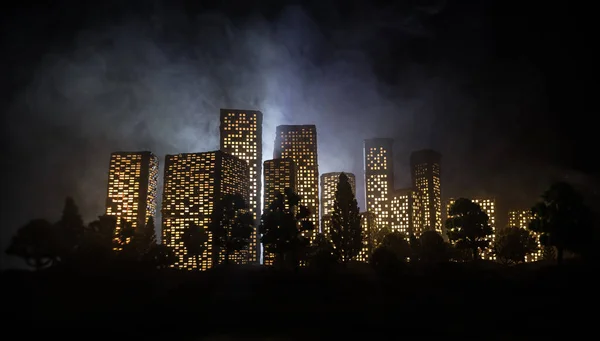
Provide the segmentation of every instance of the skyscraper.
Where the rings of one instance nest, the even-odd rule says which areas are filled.
[[[364,166],[365,178],[366,208],[368,212],[372,212],[375,216],[375,223],[378,228],[390,227],[390,196],[394,187],[393,156],[393,140],[388,138],[376,138],[364,140]]]
[[[391,219],[391,229],[395,232],[400,232],[406,235],[407,239],[412,232],[418,239],[422,231],[422,227],[423,213],[421,203],[421,193],[413,188],[397,189],[392,193],[390,201]]]
[[[262,163],[262,115],[261,111],[225,109],[220,109],[220,149],[247,162],[249,167],[250,181],[250,198],[249,205],[255,220],[255,226],[258,226],[261,213],[261,179],[262,173],[261,169]],[[256,263],[260,256],[256,228],[251,239],[250,250],[253,250],[251,261]]]
[[[207,229],[215,203],[226,194],[240,194],[249,202],[249,168],[247,162],[229,154],[219,151],[167,155],[165,163],[162,215],[162,231],[163,243],[173,248],[177,257],[176,267],[184,269],[195,269],[199,266],[203,271],[213,266],[212,257],[213,248],[211,235]],[[206,249],[200,258],[200,264],[196,263],[195,257],[186,257],[187,251],[182,241],[182,231],[192,223],[204,228],[208,235]],[[249,251],[236,253],[231,259],[235,262],[248,262],[253,259]]]
[[[493,251],[493,244],[495,240],[496,232],[496,204],[494,198],[474,198],[469,199],[474,203],[478,204],[481,208],[483,212],[487,214],[489,219],[489,224],[493,231],[492,235],[489,239],[489,247],[483,252],[482,257],[483,259],[494,260],[496,259],[495,255]],[[447,208],[446,206],[447,217],[451,217],[449,213],[450,212],[450,208],[454,203],[456,199],[452,198],[448,200]]]
[[[117,233],[121,226],[120,220],[123,219],[132,224],[133,229],[145,225],[148,219],[156,215],[158,171],[158,157],[148,151],[140,152],[115,152],[111,154],[108,178],[108,186],[106,204],[106,215],[113,215],[117,217]]]
[[[530,210],[513,210],[508,212],[508,227],[517,227],[519,228],[528,229],[528,226],[531,221],[533,216]],[[526,255],[525,260],[527,262],[533,262],[538,261],[543,259],[543,248],[540,242],[540,234],[533,231],[532,233],[538,244],[538,250],[534,253]]]
[[[321,201],[320,199],[322,217],[321,222],[321,232],[328,235],[329,231],[328,232],[327,222],[332,213],[335,199],[335,195],[341,172],[332,172],[328,173],[321,174]],[[356,182],[354,174],[345,172],[351,187],[354,195],[356,195]]]
[[[410,159],[412,183],[413,187],[420,191],[422,196],[423,214],[423,230],[434,230],[443,235],[445,235],[442,222],[441,184],[441,154],[432,150],[420,150],[412,153]]]
[[[310,211],[311,215],[309,219],[315,225],[315,231],[318,231],[319,221],[319,208],[318,187],[319,177],[317,147],[317,133],[315,125],[281,125],[276,128],[276,136],[274,146],[274,159],[283,158],[292,159],[296,165],[297,173],[297,192],[301,198],[301,204],[305,205]],[[305,234],[312,241],[316,233],[314,232]]]
[[[278,192],[283,194],[285,189],[289,188],[296,192],[296,169],[294,161],[290,159],[274,159],[264,161],[264,199],[263,206],[266,210],[275,199],[276,195]],[[272,254],[266,252],[263,245],[263,264],[272,266],[274,258]]]

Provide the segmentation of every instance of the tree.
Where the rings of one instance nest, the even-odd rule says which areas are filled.
[[[192,222],[188,226],[183,229],[182,234],[181,240],[186,250],[186,258],[191,258],[195,260],[196,267],[199,272],[201,269],[201,257],[207,248],[206,244],[208,241],[208,235],[205,229]]]
[[[497,257],[502,263],[506,264],[524,262],[527,255],[537,251],[537,243],[536,239],[531,232],[525,229],[517,227],[509,227],[499,232],[494,245],[494,249]]]
[[[51,265],[55,258],[56,253],[55,232],[51,223],[43,219],[35,219],[20,228],[12,239],[6,251],[7,254],[19,257],[25,260],[28,265],[34,268],[38,271]]]
[[[157,245],[154,218],[149,216],[147,223],[145,225],[138,228],[134,231],[133,242],[136,248],[137,253],[143,258],[153,248]]]
[[[409,243],[411,250],[411,262],[414,261],[419,261],[421,257],[421,243],[420,239],[415,236],[414,233],[410,233],[409,238]]]
[[[66,198],[61,218],[55,226],[59,244],[58,261],[64,261],[68,259],[72,259],[77,249],[81,242],[85,227],[77,206],[71,197]]]
[[[565,182],[558,182],[551,185],[549,189],[542,194],[542,201],[536,204],[531,210],[533,217],[528,227],[532,231],[540,233],[540,241],[542,245],[556,247],[556,258],[558,263],[562,263],[564,252],[566,250],[579,254],[584,254],[588,252],[592,249],[591,241],[593,240],[592,217],[591,212],[588,207],[584,204],[583,197],[569,184]]]
[[[346,263],[356,257],[359,253],[363,246],[362,237],[361,220],[358,205],[351,186],[345,173],[341,173],[339,179],[336,190],[331,221],[331,239],[335,248],[336,254],[342,263]]]
[[[229,264],[230,257],[234,252],[243,250],[248,248],[254,224],[253,214],[247,211],[248,206],[244,198],[240,194],[235,195],[225,195],[216,204],[211,215],[211,221],[208,229],[212,234],[213,242],[213,264],[218,264],[222,250],[223,251],[225,264]]]
[[[386,235],[392,232],[390,228],[386,226],[380,227],[377,226],[374,214],[370,212],[365,212],[367,218],[362,221],[366,224],[366,226],[362,226],[365,233],[364,239],[365,238],[368,251],[369,255],[372,255],[374,251],[378,248]]]
[[[447,261],[449,257],[449,253],[448,246],[444,241],[443,237],[436,231],[429,230],[423,232],[420,237],[419,241],[421,246],[420,251],[420,259],[424,261],[431,262],[442,262]]]
[[[160,269],[164,269],[176,263],[177,257],[172,248],[167,245],[163,244],[155,244],[149,251],[146,255],[145,259],[152,267]]]
[[[398,260],[404,262],[407,258],[411,256],[412,251],[406,237],[403,233],[399,232],[393,232],[388,234],[384,237],[382,242],[379,248],[384,248],[392,252]]]
[[[489,237],[494,233],[489,224],[489,218],[486,213],[482,211],[481,207],[477,204],[468,199],[463,198],[459,198],[451,206],[448,213],[449,217],[446,222],[446,228],[448,232],[448,238],[454,243],[456,248],[461,249],[467,249],[472,250],[473,260],[479,259],[479,249],[483,250],[489,246]]]
[[[315,240],[311,247],[309,259],[309,265],[319,267],[326,268],[336,263],[337,259],[334,255],[334,248],[331,242],[327,239],[325,235],[321,233],[316,235]]]
[[[140,255],[138,251],[136,243],[132,242],[136,234],[136,230],[131,223],[122,218],[121,217],[120,222],[118,229],[115,240],[117,253],[119,259],[124,260],[130,261],[139,259]]]
[[[308,248],[309,241],[302,233],[313,231],[314,227],[313,223],[307,219],[310,217],[310,212],[306,206],[300,204],[300,197],[289,188],[285,188],[284,193],[277,192],[274,200],[263,212],[258,232],[262,235],[261,240],[267,252],[275,254],[275,264],[282,265],[289,264],[296,268]]]
[[[93,261],[106,260],[112,257],[114,253],[113,249],[115,246],[115,232],[117,221],[117,217],[112,215],[100,215],[97,220],[90,222],[84,232],[81,245],[78,253],[80,260]]]

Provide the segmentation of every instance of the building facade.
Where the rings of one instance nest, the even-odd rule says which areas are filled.
[[[358,256],[358,261],[369,263],[371,255],[375,247],[380,243],[383,236],[378,235],[377,232],[378,230],[376,224],[375,214],[368,212],[360,212],[361,220],[361,224],[363,239],[363,246]]]
[[[489,219],[489,224],[492,229],[493,233],[489,239],[489,246],[482,254],[482,259],[492,260],[496,260],[495,252],[494,254],[493,250],[493,246],[495,241],[496,235],[496,203],[494,198],[470,198],[471,201],[479,205],[484,213],[486,213]],[[450,212],[450,208],[454,203],[456,199],[452,198],[449,199],[446,207],[447,217],[451,217],[449,213]]]
[[[281,125],[276,128],[276,136],[274,146],[274,159],[284,158],[293,160],[296,166],[297,174],[297,193],[301,198],[301,203],[309,209],[311,213],[309,220],[315,225],[315,231],[305,233],[305,237],[308,237],[312,242],[317,234],[319,223],[319,198],[318,194],[319,188],[319,176],[317,146],[317,133],[315,125]]]
[[[378,138],[374,139],[369,139],[364,141],[364,165],[365,185],[366,211],[374,214],[376,225],[380,228],[385,228],[390,226],[390,220],[391,216],[390,207],[390,196],[393,191],[394,185],[393,156],[393,140],[386,138]]]
[[[321,189],[320,193],[321,197],[320,201],[322,218],[321,221],[321,232],[327,236],[329,232],[324,223],[332,215],[339,178],[342,172],[331,172],[322,174],[320,184]],[[343,172],[348,178],[348,181],[351,187],[353,195],[356,196],[356,182],[355,175],[351,173]]]
[[[410,162],[412,185],[414,188],[421,192],[423,212],[423,230],[433,230],[445,236],[442,220],[441,183],[441,154],[432,150],[421,150],[411,153]]]
[[[250,195],[249,206],[254,218],[256,227],[258,226],[261,213],[261,209],[262,143],[262,124],[263,116],[260,111],[231,109],[220,109],[220,150],[247,162],[249,167]],[[255,228],[251,239],[250,250],[253,250],[252,255],[251,262],[257,262],[260,256],[257,232]]]
[[[108,176],[108,184],[105,214],[117,217],[116,234],[121,228],[121,218],[131,224],[133,228],[144,226],[150,217],[154,217],[156,213],[157,201],[158,170],[159,162],[158,157],[148,151],[140,152],[115,152],[111,154]]]
[[[296,167],[294,161],[291,159],[274,159],[270,160],[264,161],[263,167],[264,171],[264,199],[263,206],[265,210],[268,210],[271,203],[275,200],[277,193],[283,194],[286,188],[290,188],[295,192],[297,191],[296,178]],[[264,245],[261,245],[262,253],[262,263],[265,265],[273,265],[274,255],[266,251]]]
[[[532,221],[533,216],[530,210],[512,210],[508,212],[508,227],[516,227],[526,229],[528,230],[529,223]],[[525,256],[525,262],[532,262],[539,261],[543,259],[543,248],[540,242],[540,234],[535,232],[531,232],[537,242],[538,250],[534,253]]]
[[[241,194],[249,203],[250,195],[249,167],[246,161],[221,151],[209,151],[211,152],[167,155],[165,163],[162,209],[162,233],[163,243],[173,248],[177,258],[175,267],[183,269],[198,269],[205,270],[213,266],[213,252],[212,237],[208,229],[210,218],[216,202],[226,194]],[[195,224],[204,229],[208,236],[208,241],[204,252],[197,263],[195,257],[187,257],[187,251],[182,240],[183,230],[191,224]],[[237,253],[231,257],[232,261],[238,263],[247,263],[252,261],[252,250],[244,250]]]
[[[408,239],[413,233],[417,238],[421,235],[422,231],[423,212],[421,202],[421,197],[420,192],[412,188],[394,190],[396,191],[392,193],[390,202],[391,214],[391,230],[395,232],[399,232],[404,233]]]

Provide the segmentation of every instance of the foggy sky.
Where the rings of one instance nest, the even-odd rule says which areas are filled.
[[[165,154],[211,151],[219,148],[218,129],[220,107],[263,111],[263,159],[272,157],[275,126],[282,124],[317,124],[320,173],[344,170],[356,174],[358,204],[364,211],[364,185],[362,169],[362,140],[377,137],[394,137],[396,189],[410,185],[409,154],[415,149],[432,148],[442,152],[442,196],[494,195],[507,207],[530,206],[550,179],[566,169],[528,152],[524,130],[550,135],[547,122],[531,123],[528,114],[545,110],[545,87],[541,73],[527,60],[502,60],[493,56],[486,39],[486,21],[467,12],[462,16],[444,1],[426,1],[399,8],[376,8],[364,5],[350,14],[323,3],[317,9],[292,5],[274,12],[254,11],[246,15],[228,14],[218,9],[192,13],[156,2],[140,14],[132,14],[130,8],[117,15],[70,25],[59,20],[61,13],[47,12],[30,21],[15,19],[4,25],[19,33],[10,40],[14,69],[8,77],[16,82],[3,104],[8,131],[6,160],[11,178],[6,196],[16,199],[3,205],[1,250],[18,227],[33,218],[58,219],[66,195],[75,197],[86,222],[103,213],[110,152],[149,150],[160,156],[161,172]],[[59,22],[63,22],[60,32],[47,39],[44,34]],[[13,61],[20,57],[27,61],[22,64]],[[33,56],[18,57],[32,50]]]

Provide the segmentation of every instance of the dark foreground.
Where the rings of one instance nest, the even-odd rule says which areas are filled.
[[[174,271],[152,272],[124,268],[99,271],[80,271],[50,270],[38,273],[8,270],[1,275],[3,299],[2,331],[19,330],[19,339],[45,340],[59,335],[61,339],[132,339],[195,340],[199,339],[226,340],[234,339],[285,340],[358,338],[395,339],[436,336],[476,337],[480,340],[567,339],[597,333],[599,285],[596,268],[579,264],[540,267],[524,266],[504,268],[482,264],[477,266],[452,263],[407,268],[398,273],[380,275],[366,266],[345,270],[282,272],[260,267],[251,267],[196,273]]]

